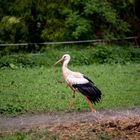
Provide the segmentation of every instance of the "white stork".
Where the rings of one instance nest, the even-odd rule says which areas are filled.
[[[73,101],[74,101],[75,96],[75,92],[77,91],[81,92],[84,96],[86,100],[89,105],[92,112],[95,112],[95,108],[94,110],[91,103],[95,103],[100,101],[101,97],[101,91],[96,87],[92,81],[81,73],[77,72],[74,72],[68,69],[68,67],[67,67],[70,60],[70,55],[68,54],[66,54],[61,57],[63,58],[60,58],[57,62],[56,61],[54,65],[58,64],[59,62],[63,62],[62,71],[62,76],[64,80],[70,88],[71,88],[73,92],[72,99],[69,106],[69,110],[71,110]]]

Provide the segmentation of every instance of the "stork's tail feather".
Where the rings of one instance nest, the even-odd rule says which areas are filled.
[[[73,87],[83,94],[85,96],[93,103],[94,103],[94,104],[99,102],[101,98],[101,94],[103,94],[101,92],[96,86],[89,82],[90,83],[82,84],[74,84]]]

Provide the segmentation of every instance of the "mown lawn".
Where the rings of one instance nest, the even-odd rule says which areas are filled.
[[[46,67],[24,68],[19,68],[14,70],[6,68],[0,70],[0,114],[5,114],[16,115],[27,112],[41,112],[60,111],[60,110],[64,111],[68,111],[69,102],[71,99],[71,90],[62,83],[61,76],[61,68],[53,66],[48,68]],[[140,106],[140,64],[134,64],[120,65],[118,64],[114,65],[104,64],[100,65],[94,64],[96,65],[82,66],[69,66],[73,70],[82,72],[96,83],[97,87],[101,89],[103,95],[101,102],[96,105],[92,105],[97,109],[118,108],[128,107],[131,108],[131,107]],[[80,109],[89,109],[89,107],[85,100],[81,94],[77,94],[74,104],[74,110],[76,111]]]

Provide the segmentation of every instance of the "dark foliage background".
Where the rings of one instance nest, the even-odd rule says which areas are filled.
[[[101,0],[103,1],[95,0],[67,0],[69,1],[63,0],[9,0],[0,0],[0,43],[17,43],[32,42],[32,43],[36,42],[53,41],[76,40],[96,39],[98,38],[111,39],[115,37],[134,36],[140,36],[140,15],[139,10],[140,0],[119,0],[115,1],[111,0]],[[30,48],[34,46],[30,46]]]

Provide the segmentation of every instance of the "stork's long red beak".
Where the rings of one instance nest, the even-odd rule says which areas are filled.
[[[63,62],[64,58],[60,58],[59,60],[54,63],[54,65],[59,64],[57,63]]]

